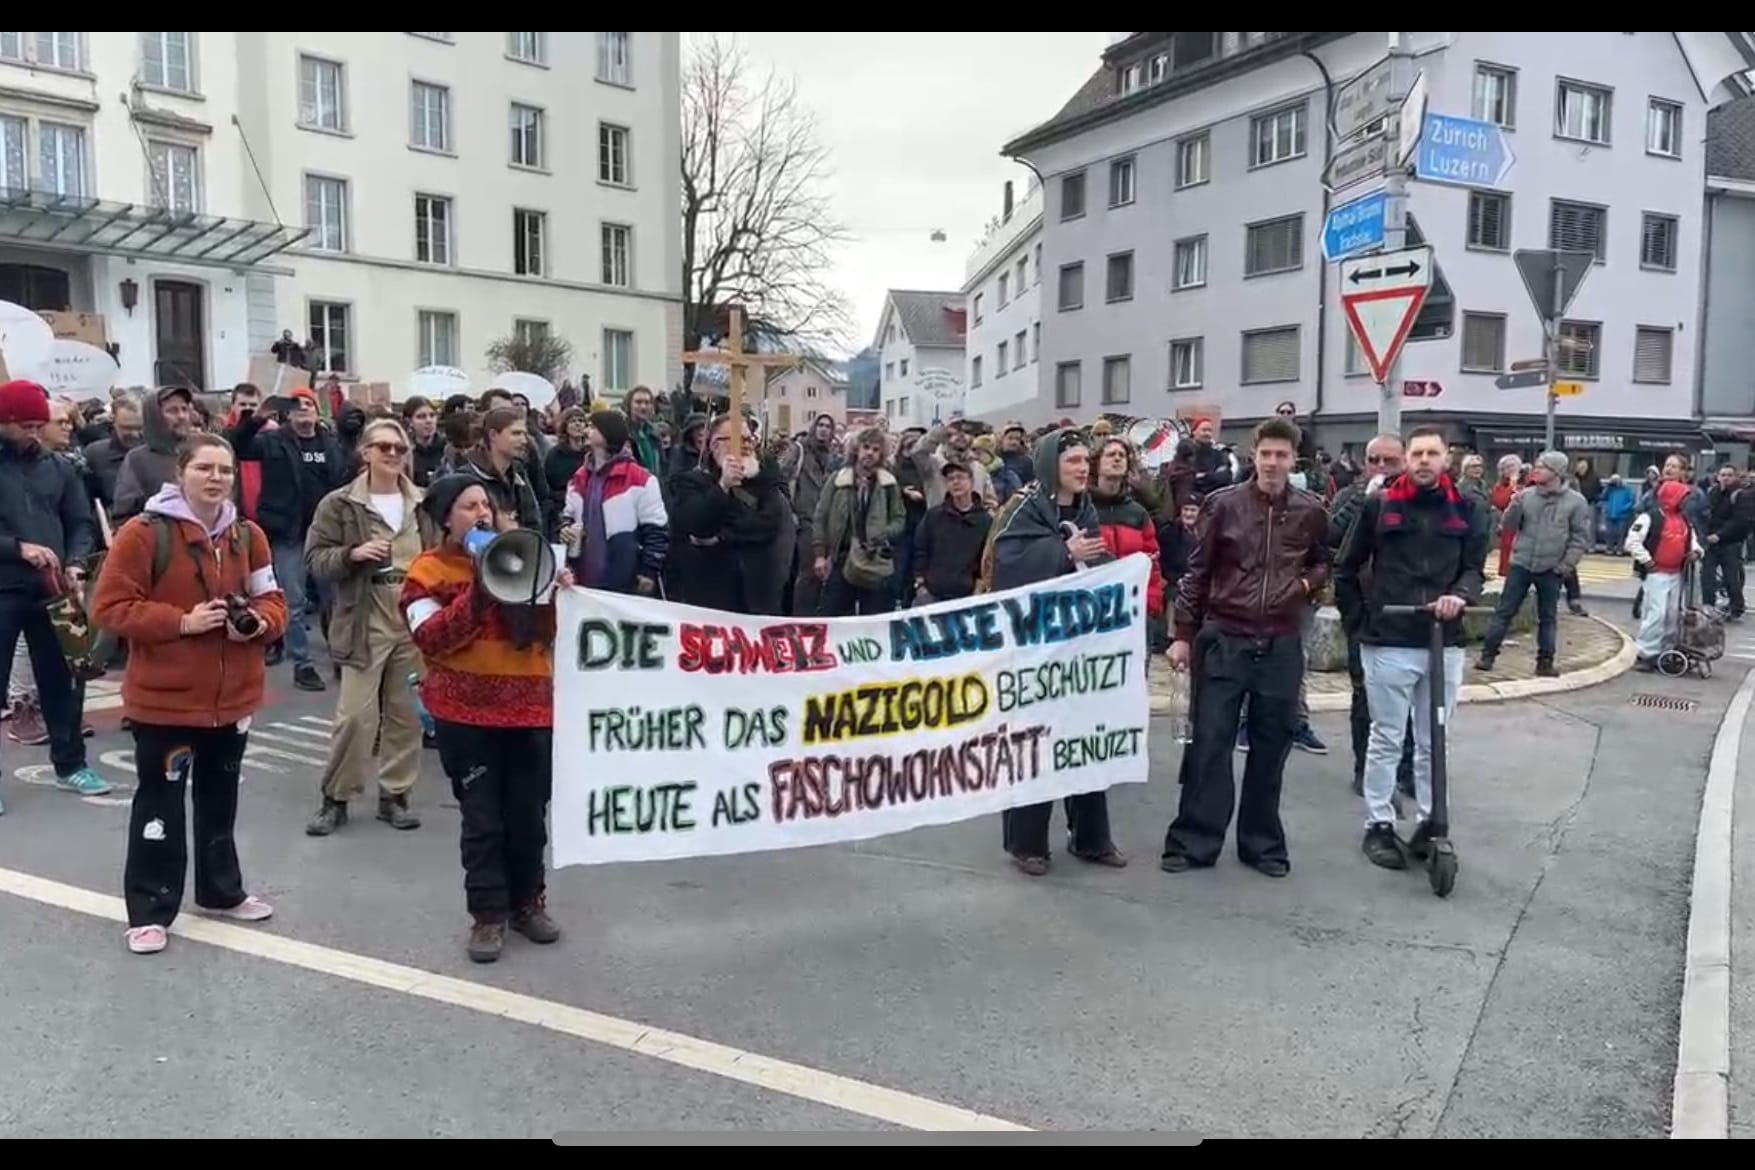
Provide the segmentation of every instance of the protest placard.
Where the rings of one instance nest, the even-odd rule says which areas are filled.
[[[1139,555],[1026,587],[881,615],[837,619],[753,617],[573,588],[557,599],[552,836],[556,866],[733,854],[852,841],[997,813],[1005,809],[1147,780],[1148,697],[1144,597],[1151,562]]]

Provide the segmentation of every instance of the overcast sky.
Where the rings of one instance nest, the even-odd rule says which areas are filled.
[[[1053,115],[1095,69],[1109,33],[850,33],[756,32],[732,34],[690,34],[684,39],[727,36],[746,49],[753,64],[796,78],[801,97],[814,111],[834,158],[833,196],[841,217],[858,241],[840,256],[833,278],[853,302],[857,327],[854,349],[870,342],[887,288],[958,289],[966,261],[987,221],[1001,211],[1003,181],[1012,178],[1021,201],[1030,172],[998,154],[1003,142]],[[935,245],[928,237],[935,228],[946,232],[947,242]]]

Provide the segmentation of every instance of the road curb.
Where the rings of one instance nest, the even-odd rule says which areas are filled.
[[[1458,698],[1459,703],[1489,703],[1579,690],[1607,682],[1630,670],[1638,655],[1632,637],[1605,619],[1591,615],[1586,618],[1615,633],[1620,640],[1619,650],[1604,662],[1553,678],[1537,678],[1509,680],[1503,682],[1468,684],[1461,688]],[[1348,711],[1351,705],[1351,693],[1330,693],[1309,695],[1308,706],[1312,712]],[[1168,697],[1153,695],[1151,699],[1151,714],[1160,715],[1169,712]]]
[[[1746,674],[1721,721],[1714,744],[1700,810],[1691,887],[1683,990],[1680,1002],[1677,1067],[1674,1079],[1670,1135],[1674,1139],[1729,1139],[1731,924],[1734,795],[1743,731],[1755,693],[1755,669]]]

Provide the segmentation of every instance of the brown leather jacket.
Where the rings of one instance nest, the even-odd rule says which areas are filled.
[[[1189,641],[1208,622],[1227,633],[1251,638],[1299,633],[1303,610],[1325,586],[1329,575],[1328,516],[1320,498],[1289,486],[1278,499],[1270,501],[1253,480],[1216,491],[1205,500],[1197,525],[1197,542],[1189,557],[1188,569],[1178,583],[1175,611],[1176,638]]]

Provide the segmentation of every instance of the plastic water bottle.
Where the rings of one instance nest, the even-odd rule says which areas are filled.
[[[1189,678],[1189,672],[1182,670],[1171,670],[1168,688],[1169,709],[1165,716],[1169,722],[1171,734],[1175,742],[1185,745],[1192,743],[1193,731],[1190,715],[1191,694]]]

